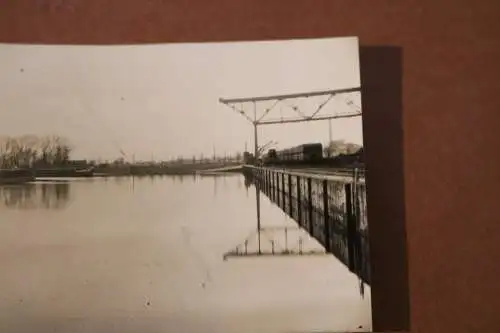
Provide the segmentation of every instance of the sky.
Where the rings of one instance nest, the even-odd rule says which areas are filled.
[[[179,156],[212,156],[214,149],[218,156],[253,148],[253,125],[241,115],[219,102],[219,98],[235,98],[276,95],[359,87],[358,39],[354,37],[278,41],[104,46],[32,45],[0,44],[0,136],[37,135],[58,135],[68,139],[73,149],[72,158],[111,160],[120,157],[120,149],[131,160],[167,159]],[[328,121],[260,126],[258,131],[259,143],[276,142],[276,148],[284,148],[308,142],[327,142],[330,134]],[[336,119],[331,122],[331,139],[362,144],[361,117]],[[297,106],[303,113],[310,114],[329,96],[322,96],[301,100],[290,100],[279,104],[268,114],[266,120],[297,115],[290,106]],[[337,96],[324,106],[320,114],[352,111],[354,107],[347,105],[345,96]],[[261,116],[273,102],[257,103],[257,117]],[[253,117],[253,105],[241,105]],[[360,95],[352,96],[356,106],[360,107]]]

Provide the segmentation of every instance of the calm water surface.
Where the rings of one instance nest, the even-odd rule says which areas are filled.
[[[224,177],[144,178],[140,179],[120,178],[77,180],[60,183],[39,183],[26,186],[0,187],[0,332],[296,332],[361,330],[371,330],[369,289],[363,298],[359,295],[358,281],[346,268],[332,257],[268,257],[223,260],[223,254],[244,241],[256,228],[256,196],[254,188],[246,189],[242,175]],[[281,210],[261,194],[261,220],[263,226],[294,225]],[[319,246],[309,239],[306,246]],[[255,249],[255,244],[249,243],[249,249]]]

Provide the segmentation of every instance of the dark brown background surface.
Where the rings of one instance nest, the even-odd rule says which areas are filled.
[[[187,1],[133,0],[55,0],[51,1],[1,0],[0,5],[0,41],[30,43],[126,43],[222,41],[347,36],[358,36],[362,46],[395,46],[401,48],[361,48],[365,139],[368,164],[369,220],[373,223],[372,238],[374,285],[374,323],[379,327],[396,327],[405,324],[408,309],[412,332],[500,332],[500,291],[498,280],[500,269],[500,223],[496,210],[499,205],[500,162],[496,156],[500,151],[499,126],[500,98],[498,85],[500,61],[500,3],[496,0],[469,1],[461,0],[354,1],[318,0],[257,1],[243,0]],[[397,59],[402,58],[402,83],[398,78]],[[409,288],[409,309],[405,308],[405,291]],[[403,261],[406,247],[409,279]]]

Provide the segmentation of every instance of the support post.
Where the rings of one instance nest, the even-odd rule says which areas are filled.
[[[282,206],[283,210],[285,210],[286,204],[286,200],[285,196],[286,192],[285,187],[285,174],[283,171],[281,179],[282,185]]]
[[[277,178],[277,173],[276,171],[272,171],[273,175],[273,186],[274,186],[273,190],[274,202],[277,202],[278,197],[277,196],[278,185]]]
[[[270,193],[270,180],[269,171],[267,170],[265,171],[266,177],[266,194],[269,195]]]
[[[291,174],[288,174],[288,190],[289,208],[289,214],[293,219],[293,213],[292,196],[292,178]]]
[[[258,127],[257,119],[256,108],[256,104],[255,102],[253,103],[254,107],[254,119],[253,123],[254,129],[254,153],[255,163],[257,166],[258,162],[258,134],[257,125]]]
[[[271,174],[270,170],[267,170],[267,176],[268,184],[267,188],[268,192],[268,195],[271,196],[272,186],[272,181]]]
[[[299,226],[303,227],[302,210],[302,202],[301,183],[301,178],[300,176],[296,176],[297,196],[297,212],[298,218],[297,218]]]
[[[263,169],[262,168],[262,172],[261,170],[263,177],[263,185],[262,187],[264,194],[267,194],[267,188],[268,184],[267,177],[267,171]]]
[[[260,233],[261,229],[260,212],[260,188],[259,181],[257,181],[256,184],[256,189],[257,211],[257,223],[258,245],[258,249],[260,255],[261,253],[261,240]],[[255,163],[257,166],[258,162],[258,138],[257,123],[256,108],[256,104],[254,101],[254,123],[253,121],[254,129],[254,153]]]
[[[326,252],[331,252],[331,248],[330,243],[331,245],[330,233],[329,212],[328,190],[328,182],[327,180],[323,180],[322,184],[323,190],[323,204],[324,226],[324,232],[325,244],[324,244]]]
[[[281,171],[277,172],[277,189],[277,204],[280,208],[281,207],[282,197],[282,193],[283,187],[282,189],[281,175]]]
[[[272,197],[272,185],[273,187],[272,180],[272,174],[271,170],[269,170],[267,171],[268,177],[268,193],[269,197],[273,198]]]
[[[274,198],[275,202],[279,207],[279,187],[280,189],[279,182],[279,172],[277,171],[273,171],[274,183]]]
[[[349,183],[345,185],[346,207],[347,231],[348,260],[349,269],[352,273],[356,271],[355,248],[356,226],[356,223],[353,209],[352,198],[352,185]]]
[[[273,171],[274,185],[273,196],[274,194],[274,201],[279,207],[279,204],[278,199],[279,199],[278,195],[279,185],[277,177],[278,177],[277,171]]]
[[[257,225],[258,245],[258,251],[260,255],[261,253],[261,233],[260,235],[261,230],[260,211],[260,192],[258,182],[256,182],[255,186],[256,190],[256,194],[257,212]]]
[[[312,190],[312,180],[311,178],[307,178],[308,190],[308,196],[307,194],[308,202],[308,214],[309,220],[309,232],[313,237],[313,209]]]
[[[269,197],[272,201],[273,197],[273,182],[272,171],[270,170],[268,170],[269,187]]]

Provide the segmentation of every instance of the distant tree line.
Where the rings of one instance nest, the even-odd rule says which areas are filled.
[[[0,137],[0,169],[35,167],[63,166],[73,163],[70,159],[72,148],[67,139],[63,137],[55,135],[44,136],[28,135],[20,136],[8,136]],[[104,165],[127,166],[134,164],[191,164],[221,162],[238,161],[242,160],[242,152],[225,156],[204,156],[204,155],[188,157],[180,156],[164,161],[127,161],[123,156],[112,161],[85,161],[89,165]]]
[[[66,138],[54,135],[48,136],[23,135],[16,137],[0,137],[0,168],[8,168],[59,165],[67,164],[70,158],[71,148]]]
[[[335,140],[337,141],[332,141],[328,143],[328,144],[324,146],[324,152],[326,156],[329,156],[334,157],[338,155],[345,154],[353,154],[359,151],[362,147],[363,146],[352,143],[347,142],[343,140]]]

